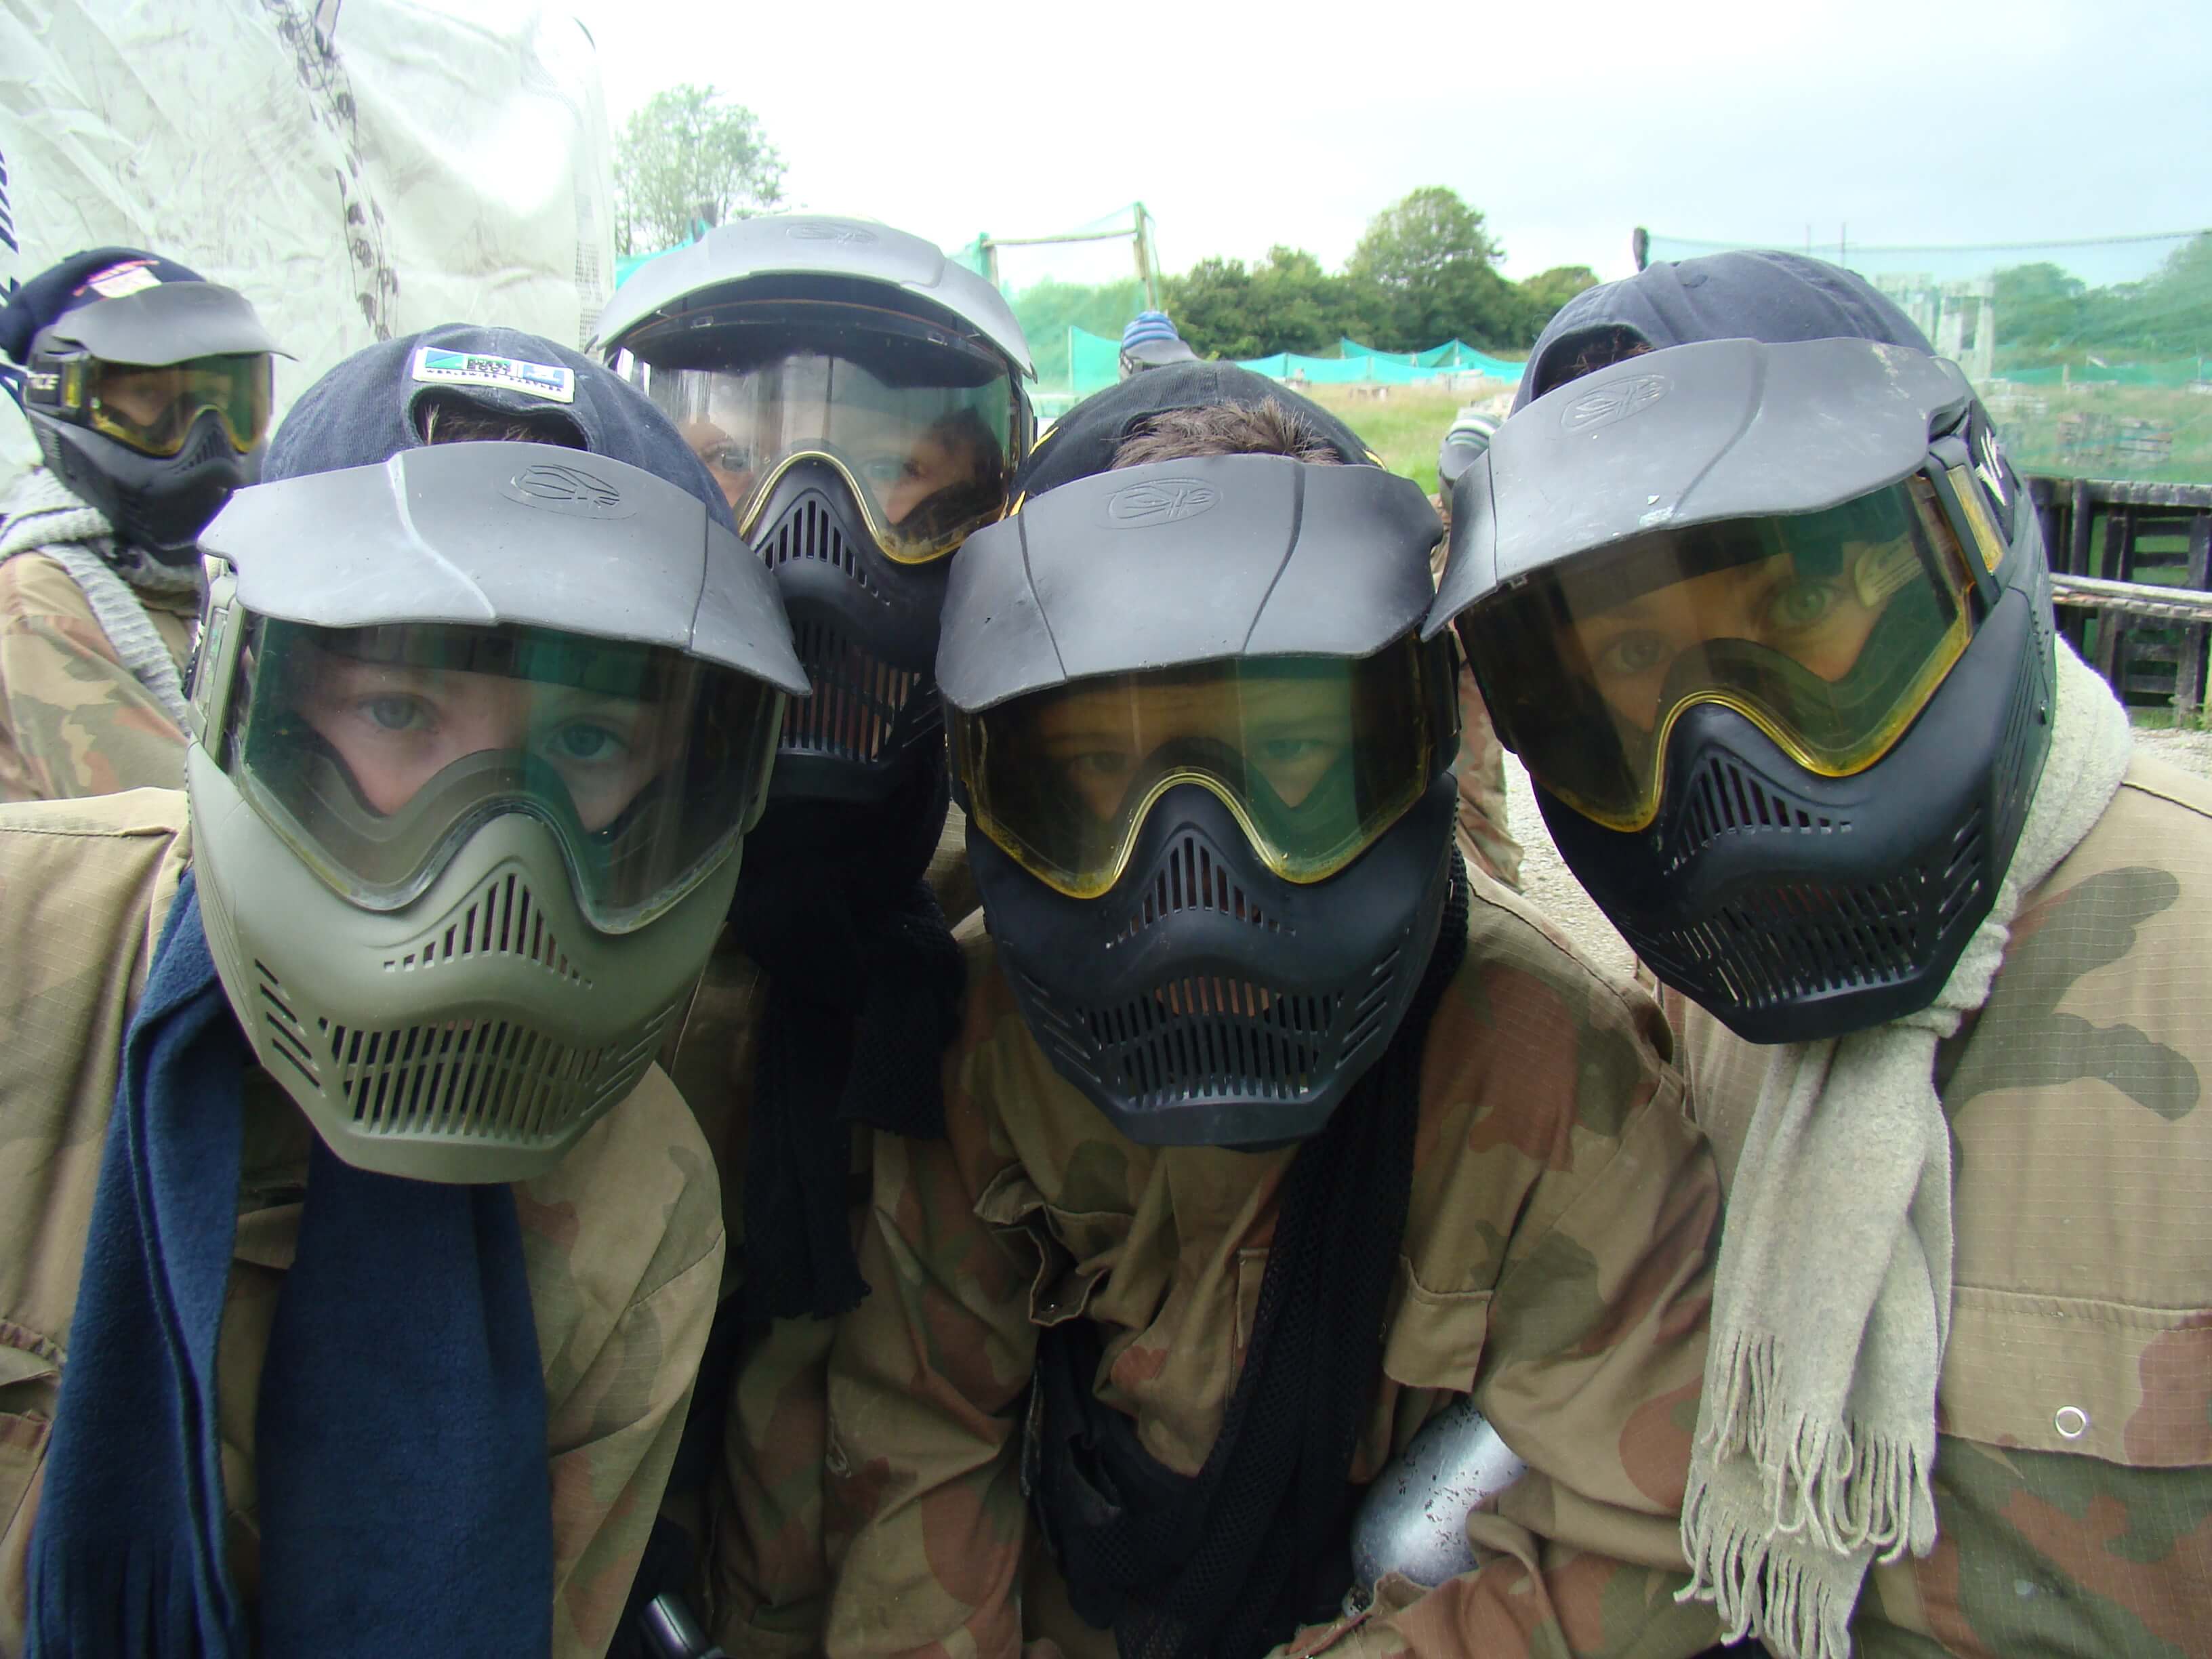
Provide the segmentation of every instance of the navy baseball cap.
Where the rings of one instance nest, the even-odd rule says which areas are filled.
[[[573,349],[518,330],[446,323],[416,335],[373,344],[340,362],[301,394],[273,436],[260,476],[264,482],[383,463],[399,452],[422,446],[422,405],[432,399],[490,416],[520,416],[564,430],[585,450],[648,471],[701,500],[715,522],[736,529],[726,497],[707,469],[659,408],[607,367]]]
[[[16,363],[26,363],[34,338],[57,319],[81,307],[167,283],[203,283],[207,280],[188,266],[142,250],[112,246],[76,252],[19,286],[0,313],[0,352]]]
[[[1630,353],[1717,339],[1745,338],[1771,344],[1844,337],[1886,343],[1934,355],[1930,343],[1899,307],[1856,273],[1826,262],[1780,251],[1730,251],[1676,263],[1654,263],[1633,277],[1589,289],[1569,301],[1545,327],[1531,354],[1514,401],[1515,410],[1577,376],[1577,362],[1596,349],[1602,362]]]
[[[1156,416],[1169,410],[1224,404],[1253,407],[1270,399],[1289,410],[1346,465],[1381,465],[1354,433],[1328,410],[1265,378],[1226,362],[1194,362],[1153,369],[1091,395],[1060,417],[1036,445],[1014,481],[1018,495],[1037,495],[1066,483],[1109,471],[1120,445]]]

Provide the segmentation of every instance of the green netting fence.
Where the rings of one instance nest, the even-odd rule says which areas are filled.
[[[2212,229],[2154,235],[2080,239],[2051,242],[1936,246],[1808,242],[1797,250],[1856,270],[1896,301],[1942,353],[1965,366],[2003,430],[2014,462],[2027,472],[2152,483],[2212,483]],[[1748,245],[1651,235],[1648,257],[1669,261]]]

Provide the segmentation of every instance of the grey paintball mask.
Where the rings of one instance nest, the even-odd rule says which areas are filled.
[[[1996,897],[2048,744],[2053,666],[2047,571],[2037,523],[1968,383],[1954,364],[1900,344],[1833,338],[1773,344],[1723,338],[1638,355],[1560,386],[1515,414],[1455,489],[1450,554],[1426,633],[1455,620],[1501,738],[1523,759],[1562,858],[1656,975],[1754,1042],[1802,1041],[1863,1028],[1927,1005]]]
[[[512,1182],[546,1169],[632,1087],[680,1018],[730,904],[743,833],[759,816],[786,698],[806,690],[773,581],[698,495],[613,458],[538,444],[483,442],[404,450],[383,464],[305,475],[242,490],[204,532],[214,580],[191,695],[194,740],[186,762],[204,914],[216,969],[259,1058],[339,1155],[362,1167],[435,1181]]]
[[[147,275],[142,287],[68,311],[35,335],[26,360],[21,400],[46,465],[75,495],[101,512],[125,540],[170,564],[189,562],[198,534],[231,493],[256,477],[272,404],[272,355],[285,355],[264,328],[249,301],[233,289],[199,281],[160,282]]]
[[[1414,636],[1433,596],[1427,565],[1440,526],[1417,485],[1370,466],[1311,466],[1278,457],[1231,455],[1098,472],[1027,498],[1012,518],[973,537],[952,572],[938,660],[973,872],[1022,1014],[1055,1066],[1132,1139],[1146,1144],[1271,1145],[1314,1133],[1390,1042],[1431,955],[1449,888],[1457,719],[1449,641]]]
[[[880,802],[942,753],[942,713],[931,672],[950,557],[970,533],[1004,513],[1012,475],[1034,434],[1025,381],[1035,375],[1018,325],[998,289],[917,237],[859,220],[807,216],[749,219],[656,259],[617,292],[600,325],[608,360],[667,413],[722,486],[740,528],[781,591],[815,696],[790,711],[781,742],[775,799]]]

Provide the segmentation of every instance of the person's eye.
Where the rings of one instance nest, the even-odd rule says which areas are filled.
[[[578,720],[562,726],[551,734],[546,745],[555,759],[580,763],[606,763],[620,758],[627,750],[627,744],[622,734],[605,726]]]
[[[1780,587],[1770,597],[1767,606],[1768,621],[1773,627],[1785,632],[1802,631],[1824,621],[1833,609],[1839,597],[1833,584],[1812,581],[1793,581]]]
[[[380,729],[389,733],[427,729],[430,722],[430,711],[420,698],[404,696],[380,696],[364,700],[362,708],[368,719]]]
[[[861,465],[862,474],[870,483],[879,485],[894,485],[909,474],[909,463],[904,456],[880,456],[864,461]]]
[[[1324,739],[1307,737],[1278,737],[1263,740],[1260,746],[1261,760],[1273,763],[1285,764],[1317,758],[1330,746]]]
[[[743,473],[751,471],[752,462],[750,452],[740,445],[727,443],[711,447],[702,453],[702,459],[711,470],[732,473]]]
[[[1636,630],[1615,635],[1595,654],[1594,662],[1598,672],[1607,678],[1633,678],[1647,674],[1666,664],[1671,653],[1667,641],[1657,633]]]
[[[1131,769],[1131,759],[1126,753],[1111,750],[1095,750],[1079,753],[1063,758],[1058,763],[1062,772],[1071,783],[1078,787],[1119,782],[1126,778]]]

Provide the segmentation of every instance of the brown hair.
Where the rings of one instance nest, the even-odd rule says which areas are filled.
[[[1655,349],[1636,331],[1618,325],[1601,327],[1571,339],[1572,355],[1543,365],[1533,392],[1539,397],[1585,375],[1622,361],[1651,352]]]
[[[1251,454],[1282,456],[1311,465],[1342,465],[1342,457],[1301,415],[1271,397],[1255,405],[1224,403],[1166,410],[1152,416],[1120,443],[1110,465],[1115,470],[1150,463],[1206,456]]]
[[[489,412],[459,398],[431,395],[421,399],[415,410],[416,425],[426,445],[466,441],[508,441],[544,443],[581,451],[587,447],[569,420],[550,414]]]

